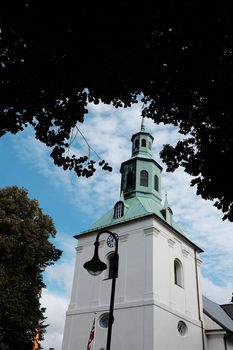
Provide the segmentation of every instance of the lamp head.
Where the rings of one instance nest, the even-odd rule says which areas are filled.
[[[94,244],[95,246],[94,254],[93,258],[89,261],[87,262],[83,265],[86,270],[92,275],[96,276],[100,274],[106,269],[107,269],[107,265],[99,259],[98,252],[99,243],[98,238]]]
[[[88,261],[83,265],[86,270],[92,275],[96,276],[100,274],[106,269],[107,269],[107,265],[99,259],[99,257],[94,255],[92,259],[89,261]]]

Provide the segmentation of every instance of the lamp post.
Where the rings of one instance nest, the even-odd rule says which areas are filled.
[[[89,261],[87,262],[83,265],[86,270],[92,275],[96,276],[103,272],[106,268],[107,270],[107,265],[99,259],[98,251],[99,245],[99,238],[101,234],[106,233],[110,234],[113,237],[115,241],[115,250],[113,267],[112,274],[112,282],[111,293],[110,304],[109,315],[108,328],[107,339],[106,350],[110,350],[111,340],[113,317],[114,304],[115,290],[116,280],[118,273],[118,240],[116,234],[108,230],[102,230],[97,234],[96,239],[94,244],[95,248],[93,258]]]

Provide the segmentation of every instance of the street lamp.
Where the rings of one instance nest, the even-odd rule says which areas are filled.
[[[94,242],[95,248],[93,258],[89,261],[87,262],[83,265],[86,270],[92,275],[96,276],[103,272],[107,267],[107,265],[99,259],[98,252],[99,244],[99,238],[101,234],[106,233],[110,234],[114,239],[115,241],[115,251],[113,264],[112,269],[113,267],[112,274],[112,280],[111,295],[110,302],[109,317],[108,326],[107,341],[106,350],[110,350],[111,338],[112,331],[113,317],[114,304],[115,290],[116,280],[118,273],[118,240],[116,234],[108,230],[102,230],[97,234],[95,244]]]

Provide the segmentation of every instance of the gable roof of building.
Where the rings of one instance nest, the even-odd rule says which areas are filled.
[[[103,229],[111,226],[121,224],[133,220],[142,218],[150,215],[154,215],[162,222],[166,225],[170,226],[178,235],[184,239],[199,252],[203,252],[203,250],[195,244],[188,239],[180,228],[173,219],[171,223],[167,222],[162,213],[163,206],[151,197],[135,196],[134,197],[123,199],[125,211],[123,216],[119,218],[114,218],[114,207],[105,214],[98,220],[87,230],[84,231],[79,234],[74,236],[76,238],[84,234],[94,231]]]
[[[223,328],[228,331],[233,332],[233,320],[225,311],[221,306],[207,298],[208,297],[203,296],[203,309],[204,313],[217,323]]]
[[[157,216],[164,221],[165,220],[161,212],[161,206],[152,198],[136,196],[124,200],[125,210],[124,215],[119,218],[114,218],[114,207],[104,215],[91,226],[90,229],[91,230],[97,229],[125,222],[130,220],[148,215],[153,213]],[[181,233],[181,231],[174,222],[174,228]]]
[[[233,304],[223,304],[225,305],[220,305],[223,310],[227,313],[229,317],[233,320]]]

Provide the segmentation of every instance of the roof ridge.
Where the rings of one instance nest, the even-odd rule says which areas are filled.
[[[222,327],[232,332],[233,332],[233,321],[231,318],[219,304],[215,302],[203,295],[203,309],[206,314],[207,315],[213,320],[217,323]]]

